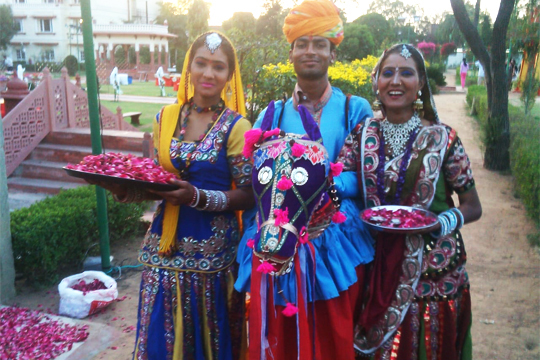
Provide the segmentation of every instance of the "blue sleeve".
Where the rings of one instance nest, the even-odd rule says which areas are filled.
[[[349,108],[349,129],[354,129],[358,123],[364,122],[368,118],[373,117],[373,113],[369,102],[364,98],[353,96],[350,101]],[[339,196],[343,198],[355,198],[359,196],[357,173],[350,171],[348,172],[344,172],[334,179],[334,180]]]
[[[257,119],[253,125],[253,129],[261,127],[262,121],[266,112],[267,108],[263,109],[265,110],[262,110]]]
[[[365,99],[357,96],[353,96],[350,100],[349,109],[349,128],[351,132],[356,126],[360,123],[364,121],[368,118],[373,117],[373,113],[369,102]]]
[[[344,172],[334,179],[335,186],[339,196],[342,198],[355,198],[359,196],[358,182],[357,175],[353,170]]]

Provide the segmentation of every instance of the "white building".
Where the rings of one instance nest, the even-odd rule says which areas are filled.
[[[80,0],[0,0],[0,4],[6,4],[11,6],[18,32],[12,39],[8,48],[3,54],[11,56],[14,61],[23,61],[27,63],[48,62],[62,62],[67,55],[75,55],[80,61],[84,63],[83,42],[80,24],[81,20]],[[152,24],[154,20],[158,15],[162,0],[91,0],[91,7],[93,22],[95,56],[98,61],[105,61],[114,63],[114,50],[121,45],[127,53],[130,46],[135,48],[137,56],[141,46],[148,46],[150,51],[166,52],[168,62],[168,39],[175,36],[168,33],[167,25]]]

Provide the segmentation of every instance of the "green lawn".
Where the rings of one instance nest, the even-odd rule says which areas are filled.
[[[142,112],[142,115],[140,117],[140,121],[141,125],[139,127],[140,131],[145,131],[152,132],[152,122],[156,115],[161,109],[164,106],[161,104],[143,103],[133,102],[120,102],[106,101],[102,100],[101,103],[102,105],[115,113],[118,106],[122,109],[122,113],[133,112]]]
[[[145,82],[133,81],[133,83],[129,85],[122,85],[121,88],[122,93],[126,95],[151,96],[160,96],[160,88],[154,84],[156,82]],[[106,85],[101,85],[100,89],[100,93],[114,94],[112,85]],[[172,97],[176,97],[176,92],[173,91],[173,87],[165,87],[166,95]]]

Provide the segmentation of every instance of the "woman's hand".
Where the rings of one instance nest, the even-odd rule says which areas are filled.
[[[169,203],[173,205],[183,205],[190,204],[193,199],[195,191],[194,186],[189,183],[189,182],[176,179],[172,179],[167,183],[178,186],[178,189],[170,191],[165,191],[147,190],[150,192],[160,197],[165,200]]]
[[[127,192],[126,187],[118,184],[116,183],[107,182],[103,181],[98,181],[85,179],[86,182],[92,185],[95,185],[100,187],[108,191],[109,191],[120,198],[122,198],[126,196]]]

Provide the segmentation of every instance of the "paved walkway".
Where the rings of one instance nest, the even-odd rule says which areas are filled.
[[[120,102],[127,102],[150,103],[162,104],[166,105],[176,103],[176,97],[156,97],[146,96],[124,95],[120,95]],[[113,101],[114,99],[114,94],[100,94],[100,100]]]

